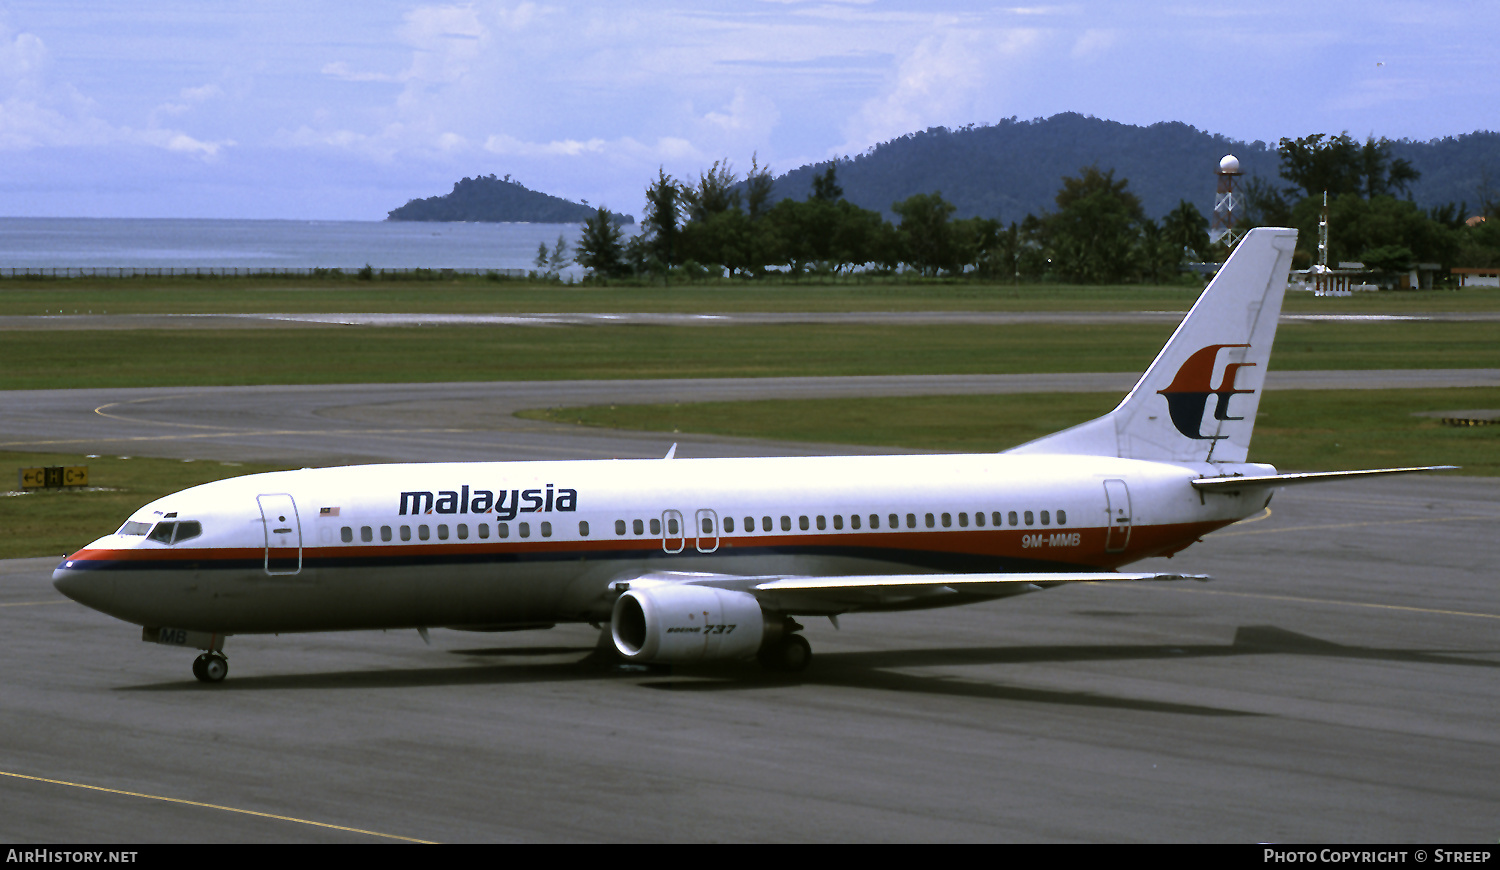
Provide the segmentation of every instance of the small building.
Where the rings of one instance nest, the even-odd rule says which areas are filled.
[[[1455,267],[1451,269],[1451,273],[1459,278],[1459,287],[1500,287],[1500,267],[1473,268],[1469,267]]]

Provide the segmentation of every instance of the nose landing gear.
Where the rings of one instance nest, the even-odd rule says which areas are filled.
[[[217,683],[223,681],[227,675],[228,669],[227,659],[222,653],[214,651],[201,654],[193,662],[192,669],[194,676],[199,680],[206,683]]]

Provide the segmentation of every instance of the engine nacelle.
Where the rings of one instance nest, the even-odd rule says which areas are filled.
[[[745,658],[755,655],[767,637],[767,619],[756,597],[747,593],[697,585],[682,584],[647,587],[625,591],[615,603],[611,619],[611,636],[617,651],[627,660],[643,662],[676,663]]]

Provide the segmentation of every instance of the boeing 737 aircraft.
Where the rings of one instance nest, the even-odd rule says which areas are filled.
[[[1258,228],[1248,233],[1134,388],[1111,414],[999,454],[453,463],[339,467],[257,474],[198,486],[146,504],[118,529],[67,558],[53,574],[57,589],[79,602],[142,627],[144,640],[202,650],[192,669],[200,680],[217,683],[228,673],[223,640],[234,634],[401,628],[495,631],[586,621],[604,627],[620,657],[645,664],[757,657],[768,667],[799,671],[811,654],[794,618],[939,607],[995,599],[1077,582],[1208,579],[1192,575],[1118,572],[1130,562],[1181,551],[1199,537],[1262,510],[1278,486],[1426,468],[1285,475],[1246,460],[1295,242],[1295,230]]]

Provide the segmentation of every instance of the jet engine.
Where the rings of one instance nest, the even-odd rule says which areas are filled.
[[[678,663],[744,658],[756,655],[768,639],[780,639],[783,622],[778,618],[768,618],[755,597],[747,593],[691,584],[675,584],[627,590],[615,601],[611,619],[611,636],[617,651],[627,660],[639,662]]]

